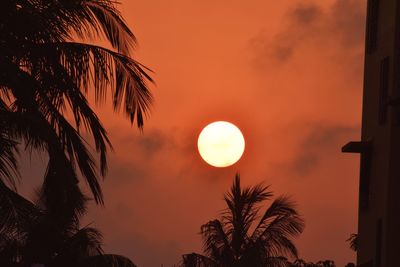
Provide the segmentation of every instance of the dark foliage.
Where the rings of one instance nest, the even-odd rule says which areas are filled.
[[[14,206],[7,205],[0,207],[4,210],[9,207],[14,207],[14,210],[7,210],[6,222],[11,220],[15,222],[14,224],[4,224],[3,222],[4,227],[0,229],[0,266],[10,266],[18,267],[31,266],[34,264],[43,264],[47,267],[68,267],[72,266],[81,267],[136,267],[128,258],[122,256],[110,254],[104,254],[101,247],[102,243],[102,234],[96,229],[88,226],[80,228],[79,221],[85,210],[85,200],[81,205],[80,209],[73,209],[75,213],[67,213],[70,218],[56,216],[42,203],[33,203],[25,199],[6,187],[0,187],[2,191],[0,195],[0,204],[7,201],[10,197],[14,199]]]
[[[189,267],[212,267],[216,266],[221,267],[254,267],[269,266],[273,267],[288,266],[287,258],[297,258],[297,250],[291,238],[299,235],[304,230],[304,222],[297,212],[292,202],[286,197],[278,197],[267,209],[260,218],[258,216],[262,202],[271,198],[272,194],[267,187],[260,184],[252,187],[242,188],[240,184],[240,176],[236,175],[235,180],[230,190],[224,198],[228,208],[222,212],[221,219],[217,219],[204,224],[201,228],[201,233],[204,243],[204,255],[195,253],[183,255],[183,262],[182,266]],[[258,218],[259,222],[255,224]]]
[[[99,180],[107,171],[107,151],[112,148],[105,129],[89,103],[89,94],[93,93],[96,103],[103,103],[109,94],[116,112],[122,108],[127,117],[141,128],[152,101],[152,97],[146,83],[152,81],[146,72],[146,68],[130,57],[130,53],[136,42],[135,37],[125,23],[113,0],[4,0],[0,9],[0,266],[31,266],[34,262],[56,267],[71,266],[120,266],[133,267],[133,263],[121,256],[103,254],[101,250],[101,235],[96,229],[88,227],[79,228],[79,220],[86,210],[86,198],[78,185],[80,177],[86,181],[96,203],[104,203]],[[49,159],[42,186],[38,193],[38,201],[33,203],[17,194],[15,184],[18,174],[17,157],[19,145],[24,143],[26,151],[38,150],[47,153]],[[110,45],[110,49],[93,44],[94,38],[104,38]],[[82,131],[92,137],[91,141],[83,139]],[[92,155],[95,149],[98,161]],[[93,142],[93,149],[88,145]]]
[[[299,259],[289,265],[289,267],[336,267],[335,263],[333,261],[329,260],[319,261],[315,263],[309,262],[307,262],[301,259]]]
[[[144,67],[129,56],[131,50],[135,43],[135,37],[123,20],[113,0],[5,0],[0,9],[0,120],[1,124],[0,141],[0,178],[14,179],[16,143],[24,141],[28,149],[38,149],[48,152],[50,159],[48,169],[53,171],[54,167],[49,165],[56,160],[58,165],[65,164],[64,168],[70,175],[69,179],[74,180],[81,174],[89,186],[96,202],[103,203],[103,196],[98,181],[99,175],[105,175],[107,168],[106,154],[111,145],[106,131],[87,100],[88,93],[93,90],[96,102],[104,102],[109,90],[116,110],[122,107],[132,123],[135,119],[138,127],[142,127],[144,114],[148,111],[152,98],[145,82],[152,80],[146,73]],[[99,168],[93,157],[87,143],[81,135],[82,128],[93,137],[94,146],[99,155]],[[111,45],[112,50],[92,44],[93,37],[105,37]],[[46,182],[44,186],[52,184]]]

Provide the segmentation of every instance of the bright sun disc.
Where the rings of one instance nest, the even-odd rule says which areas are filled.
[[[205,127],[200,134],[198,140],[198,149],[201,156],[207,163],[215,167],[226,167],[234,164],[240,159],[244,151],[245,145],[244,137],[238,127],[231,123],[224,121],[218,121],[210,124]]]

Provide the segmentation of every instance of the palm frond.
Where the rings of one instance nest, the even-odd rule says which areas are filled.
[[[17,139],[26,141],[26,147],[31,147],[35,149],[45,151],[45,145],[40,135],[36,132],[41,129],[35,122],[34,118],[25,112],[12,112],[4,113],[0,112],[0,120],[7,124],[8,132],[12,139]]]
[[[75,165],[87,182],[97,203],[104,203],[98,180],[97,167],[87,146],[79,132],[79,127],[82,123],[88,132],[93,136],[96,149],[100,156],[100,174],[104,176],[107,168],[106,159],[107,148],[112,148],[106,131],[86,100],[88,89],[94,87],[97,102],[105,100],[108,88],[112,89],[115,111],[123,106],[126,115],[141,128],[152,101],[152,96],[147,87],[146,82],[152,82],[144,66],[129,57],[129,53],[136,41],[134,35],[122,18],[113,1],[105,0],[85,0],[79,1],[59,0],[55,1],[29,0],[20,0],[17,4],[5,5],[4,13],[0,20],[0,32],[7,45],[0,47],[0,80],[1,100],[7,97],[12,104],[8,105],[7,117],[11,112],[13,118],[18,117],[19,121],[12,123],[12,136],[8,135],[6,140],[2,134],[0,142],[8,144],[1,147],[0,175],[10,177],[16,168],[11,141],[24,138],[30,148],[48,150],[53,146],[62,146],[68,159],[63,162],[70,165],[69,176],[75,180]],[[78,33],[84,42],[89,37],[88,33],[100,34],[100,30],[118,52],[95,45],[67,41],[74,40],[74,33]],[[75,127],[71,125],[64,115],[70,111],[74,115]],[[36,121],[32,123],[27,122],[34,117]],[[31,27],[20,27],[23,23]]]
[[[49,154],[49,160],[43,183],[39,192],[39,200],[41,204],[46,210],[49,215],[57,220],[59,225],[65,228],[77,226],[81,216],[86,212],[86,205],[87,199],[81,191],[78,185],[78,179],[67,158],[63,154],[57,151],[53,153],[52,149]]]
[[[50,132],[55,128],[58,134],[57,135],[58,141],[62,143],[63,149],[58,151],[58,153],[63,154],[65,149],[69,155],[69,160],[64,160],[65,164],[74,166],[74,162],[76,162],[82,174],[90,188],[97,203],[103,204],[103,197],[101,188],[98,179],[98,175],[96,171],[96,166],[95,162],[87,148],[81,136],[57,110],[53,109],[49,111],[50,113],[52,128],[48,130]]]
[[[95,89],[96,100],[101,102],[105,100],[106,90],[110,85],[113,93],[113,102],[115,110],[119,110],[122,104],[126,114],[132,122],[136,120],[138,127],[143,127],[143,117],[149,110],[152,100],[152,95],[148,89],[146,81],[152,82],[151,78],[146,72],[148,69],[139,63],[123,54],[99,46],[74,42],[44,44],[36,47],[37,53],[41,53],[47,57],[51,51],[55,52],[59,60],[67,72],[73,82],[77,85],[82,85],[86,92],[89,85],[93,85]]]
[[[4,235],[13,236],[22,234],[26,229],[27,225],[29,225],[31,221],[35,220],[42,213],[37,209],[35,205],[12,190],[4,183],[0,179],[0,234]]]
[[[52,109],[49,123],[40,113],[27,113],[15,112],[6,117],[13,128],[15,133],[25,139],[27,144],[31,145],[35,148],[43,146],[46,143],[45,148],[50,155],[50,157],[57,158],[59,170],[54,170],[48,173],[57,172],[60,176],[52,176],[56,180],[60,180],[62,176],[70,176],[72,184],[77,183],[78,179],[75,170],[73,169],[75,160],[88,184],[96,201],[103,204],[103,197],[96,170],[96,165],[85,144],[82,138],[76,130],[59,114],[57,110]],[[68,152],[70,157],[67,159],[64,151]]]
[[[25,84],[29,84],[31,88],[39,88],[34,99],[35,105],[56,131],[63,144],[71,144],[71,142],[65,142],[64,139],[69,137],[67,132],[61,130],[68,128],[68,131],[76,136],[80,125],[83,124],[88,132],[92,134],[96,149],[100,156],[100,166],[101,174],[105,175],[107,166],[106,159],[107,147],[112,148],[105,129],[85,98],[75,81],[76,77],[72,77],[61,63],[58,54],[51,53],[51,49],[46,52],[46,61],[34,61],[34,66],[33,73],[39,72],[40,74],[36,74],[36,79],[30,78],[28,73],[19,71],[25,78]],[[64,116],[64,112],[66,108],[64,99],[68,102],[72,113],[75,119],[76,129],[72,127]],[[74,158],[73,149],[67,148],[71,158]],[[25,103],[15,102],[19,105],[24,104],[23,109],[27,108]],[[93,161],[87,163],[93,165]],[[87,158],[91,157],[90,154]],[[79,139],[80,137],[74,139]]]
[[[147,82],[153,82],[147,73],[148,69],[129,56],[136,43],[135,36],[126,24],[116,6],[117,2],[110,0],[19,0],[14,3],[7,1],[3,4],[0,19],[0,33],[3,45],[0,47],[0,265],[9,266],[15,257],[20,257],[16,262],[49,262],[49,265],[68,266],[54,260],[68,254],[91,258],[79,262],[82,266],[135,267],[130,260],[122,256],[101,254],[101,233],[90,227],[78,230],[80,216],[86,211],[86,198],[79,187],[78,180],[81,175],[86,180],[97,203],[103,203],[103,197],[98,181],[99,173],[104,176],[106,172],[107,148],[112,148],[105,129],[87,101],[88,90],[94,89],[96,103],[103,101],[111,90],[115,111],[123,108],[132,123],[136,121],[138,127],[142,128],[145,116],[148,112],[153,98],[147,87]],[[37,205],[33,204],[12,190],[17,168],[15,157],[17,152],[17,141],[25,141],[26,148],[43,150],[48,153],[49,160]],[[81,125],[94,139],[95,148],[101,158],[99,171],[88,144],[80,134]],[[102,36],[111,44],[112,49],[85,44],[93,36]],[[23,256],[7,255],[8,251],[18,251],[17,246],[24,245]],[[8,238],[15,238],[17,243],[9,242]],[[11,261],[3,262],[3,257],[8,257]],[[75,260],[70,266],[78,266]],[[82,43],[75,42],[77,36]],[[69,114],[73,115],[72,119],[68,118]]]
[[[225,262],[233,261],[233,253],[228,236],[226,234],[222,224],[219,220],[213,220],[201,226],[201,234],[203,238],[203,249],[210,258],[215,259],[219,259],[223,258]]]
[[[265,266],[272,267],[288,267],[290,266],[290,262],[284,257],[269,257],[266,259],[267,265]]]
[[[273,256],[279,255],[279,253],[283,253],[288,256],[297,258],[297,250],[291,239],[291,238],[299,235],[304,230],[304,221],[298,214],[295,208],[294,203],[289,200],[289,198],[281,196],[276,199],[266,211],[252,234],[251,239],[254,243],[260,244],[264,244],[267,251],[268,255]]]
[[[19,178],[19,174],[17,162],[16,155],[18,155],[18,151],[17,142],[11,139],[5,131],[5,126],[0,124],[0,178],[8,182],[10,186],[14,189],[16,188],[16,178]],[[2,113],[1,109],[0,113]],[[1,119],[1,114],[0,117]]]
[[[192,254],[188,254],[182,255],[182,267],[219,267],[222,265],[218,265],[217,262],[216,262],[209,258],[203,255],[195,253],[190,253]]]
[[[22,136],[26,138],[27,143],[36,145],[45,144],[47,150],[60,146],[63,148],[57,152],[64,154],[64,150],[69,154],[70,160],[65,164],[72,164],[77,163],[95,198],[98,203],[103,203],[102,193],[98,180],[98,176],[96,172],[96,165],[82,138],[75,128],[68,122],[53,103],[47,93],[49,89],[45,87],[44,90],[38,90],[35,98],[26,95],[29,90],[22,92],[20,88],[22,84],[28,85],[28,88],[35,88],[40,87],[39,82],[34,79],[25,71],[19,70],[18,72],[22,83],[12,87],[18,99],[13,103],[17,108],[17,112],[8,115],[8,119],[12,126],[19,122],[24,121],[17,126],[20,131]],[[109,142],[104,129],[93,114],[92,110],[86,110],[85,122],[88,118],[92,124],[93,128],[90,128],[94,136],[99,138],[95,142],[101,155],[102,173],[105,173],[106,142]],[[20,112],[26,110],[30,112]],[[21,119],[14,119],[18,117]]]
[[[106,153],[107,155],[107,147],[113,148],[112,147],[106,131],[96,115],[90,107],[85,98],[80,91],[71,89],[65,92],[67,101],[68,101],[75,119],[76,127],[75,129],[57,108],[56,106],[51,103],[51,99],[44,94],[40,97],[43,104],[41,107],[42,110],[62,141],[71,159],[76,159],[81,170],[85,177],[94,176],[96,167],[93,158],[87,149],[79,130],[80,123],[84,125],[86,131],[93,136],[93,140],[95,144],[96,150],[100,155],[100,171],[103,176],[105,175],[107,168]],[[90,172],[84,171],[89,168]]]
[[[222,220],[214,220],[209,222],[201,227],[201,234],[203,238],[203,249],[206,256],[194,253],[183,255],[184,262],[184,266],[219,266],[223,267],[240,266],[265,267],[265,266],[278,267],[287,267],[290,263],[286,256],[297,258],[297,249],[291,239],[302,232],[304,228],[304,222],[295,209],[294,203],[290,201],[287,197],[278,197],[265,212],[260,221],[251,235],[249,234],[249,230],[257,217],[260,209],[261,202],[270,198],[272,194],[268,189],[269,187],[261,184],[251,187],[242,188],[240,184],[240,177],[238,173],[229,191],[224,196],[228,208],[221,213]]]
[[[232,248],[237,254],[244,244],[250,227],[256,218],[259,210],[257,206],[259,204],[263,201],[271,197],[272,193],[268,191],[268,187],[261,184],[251,187],[241,188],[240,181],[240,175],[236,174],[234,182],[229,192],[224,197],[226,203],[229,208],[223,212],[223,221],[227,227],[227,234],[231,236],[232,240]]]
[[[112,2],[108,1],[96,0],[87,0],[82,2],[83,5],[88,7],[95,17],[100,27],[102,28],[103,32],[114,48],[115,48],[120,52],[126,55],[129,55],[130,50],[136,43],[136,39],[134,35],[124,21],[119,11],[115,7]]]
[[[73,230],[71,233],[72,235],[66,239],[59,251],[56,258],[54,260],[60,264],[69,262],[72,260],[84,259],[84,258],[98,255],[102,253],[101,244],[102,246],[102,234],[97,229],[90,227],[86,227],[74,232]]]

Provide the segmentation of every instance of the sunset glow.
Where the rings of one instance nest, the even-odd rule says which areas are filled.
[[[55,206],[67,203],[64,198],[73,197],[67,185],[89,200],[79,225],[98,229],[103,235],[104,252],[125,256],[138,267],[181,266],[183,255],[194,253],[205,254],[201,229],[202,225],[220,218],[219,213],[227,208],[224,198],[239,174],[242,189],[263,184],[273,196],[256,205],[260,214],[250,228],[251,233],[272,202],[280,196],[290,196],[298,212],[305,221],[304,231],[293,239],[301,259],[308,263],[329,260],[342,267],[351,262],[356,263],[357,258],[347,239],[358,232],[360,155],[352,153],[342,153],[342,147],[350,141],[359,142],[371,138],[378,143],[372,134],[363,135],[361,130],[375,127],[362,127],[362,109],[370,114],[380,128],[375,133],[384,133],[394,115],[395,109],[389,105],[393,84],[393,44],[381,43],[396,27],[379,24],[376,52],[365,57],[367,1],[353,0],[212,1],[156,0],[143,1],[113,0],[90,1],[12,1],[3,4],[11,11],[0,18],[3,22],[0,47],[1,87],[0,101],[8,102],[7,111],[0,108],[10,119],[0,121],[0,135],[15,132],[2,143],[17,147],[15,162],[6,157],[6,163],[18,163],[17,193],[41,208],[44,199],[56,216],[67,214],[70,209]],[[127,26],[111,27],[120,21],[112,16],[98,17],[105,23],[88,31],[92,36],[79,38],[79,24],[62,47],[58,45],[58,37],[48,36],[48,46],[43,46],[43,35],[52,31],[63,36],[74,24],[66,21],[58,28],[53,27],[65,15],[52,12],[65,4],[69,10],[76,6],[85,7],[78,15],[94,17],[107,9],[102,8],[105,2],[110,2]],[[377,65],[365,70],[376,78],[372,83],[384,90],[370,94],[377,107],[362,108],[365,60],[375,60]],[[10,188],[4,191],[15,197],[13,185],[4,180],[0,154],[0,191],[2,182]],[[379,19],[394,21],[394,15],[386,16],[391,8],[380,8]],[[52,162],[67,164],[70,171],[48,168]],[[37,196],[36,192],[50,192],[55,202]],[[57,238],[50,237],[36,240],[39,245]],[[375,244],[375,216],[370,241]],[[58,227],[31,227],[47,232]],[[79,77],[65,78],[64,69]],[[44,248],[40,253],[53,259],[53,255]],[[53,186],[57,191],[42,190],[43,185]],[[59,256],[60,242],[51,246]],[[383,236],[388,222],[382,216]],[[0,209],[0,219],[11,217]],[[35,253],[41,246],[23,242],[31,246]],[[372,158],[380,158],[378,151],[373,148]],[[117,33],[104,36],[103,28]],[[48,261],[42,260],[33,263],[49,266]],[[390,3],[394,6],[395,0],[369,1]],[[384,69],[387,77],[388,81],[379,78]],[[18,216],[10,226],[20,226]],[[54,182],[48,184],[46,176],[51,174]],[[24,75],[30,75],[35,83],[25,80]],[[48,156],[55,151],[64,157]],[[155,83],[140,75],[145,72]],[[131,32],[123,32],[129,28],[137,39],[131,39]],[[384,117],[387,126],[377,123]],[[367,211],[373,216],[385,213]],[[0,151],[7,152],[0,140]],[[48,143],[37,144],[39,137]],[[371,168],[371,174],[381,173]],[[79,76],[89,79],[86,84]],[[72,179],[63,179],[67,173]],[[371,181],[371,190],[377,187]]]

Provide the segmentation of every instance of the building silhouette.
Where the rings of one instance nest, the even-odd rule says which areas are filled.
[[[360,153],[359,211],[358,236],[357,266],[368,267],[400,267],[400,261],[400,111],[400,0],[368,0],[367,11],[364,81],[361,141],[350,142],[342,148],[342,152]]]

